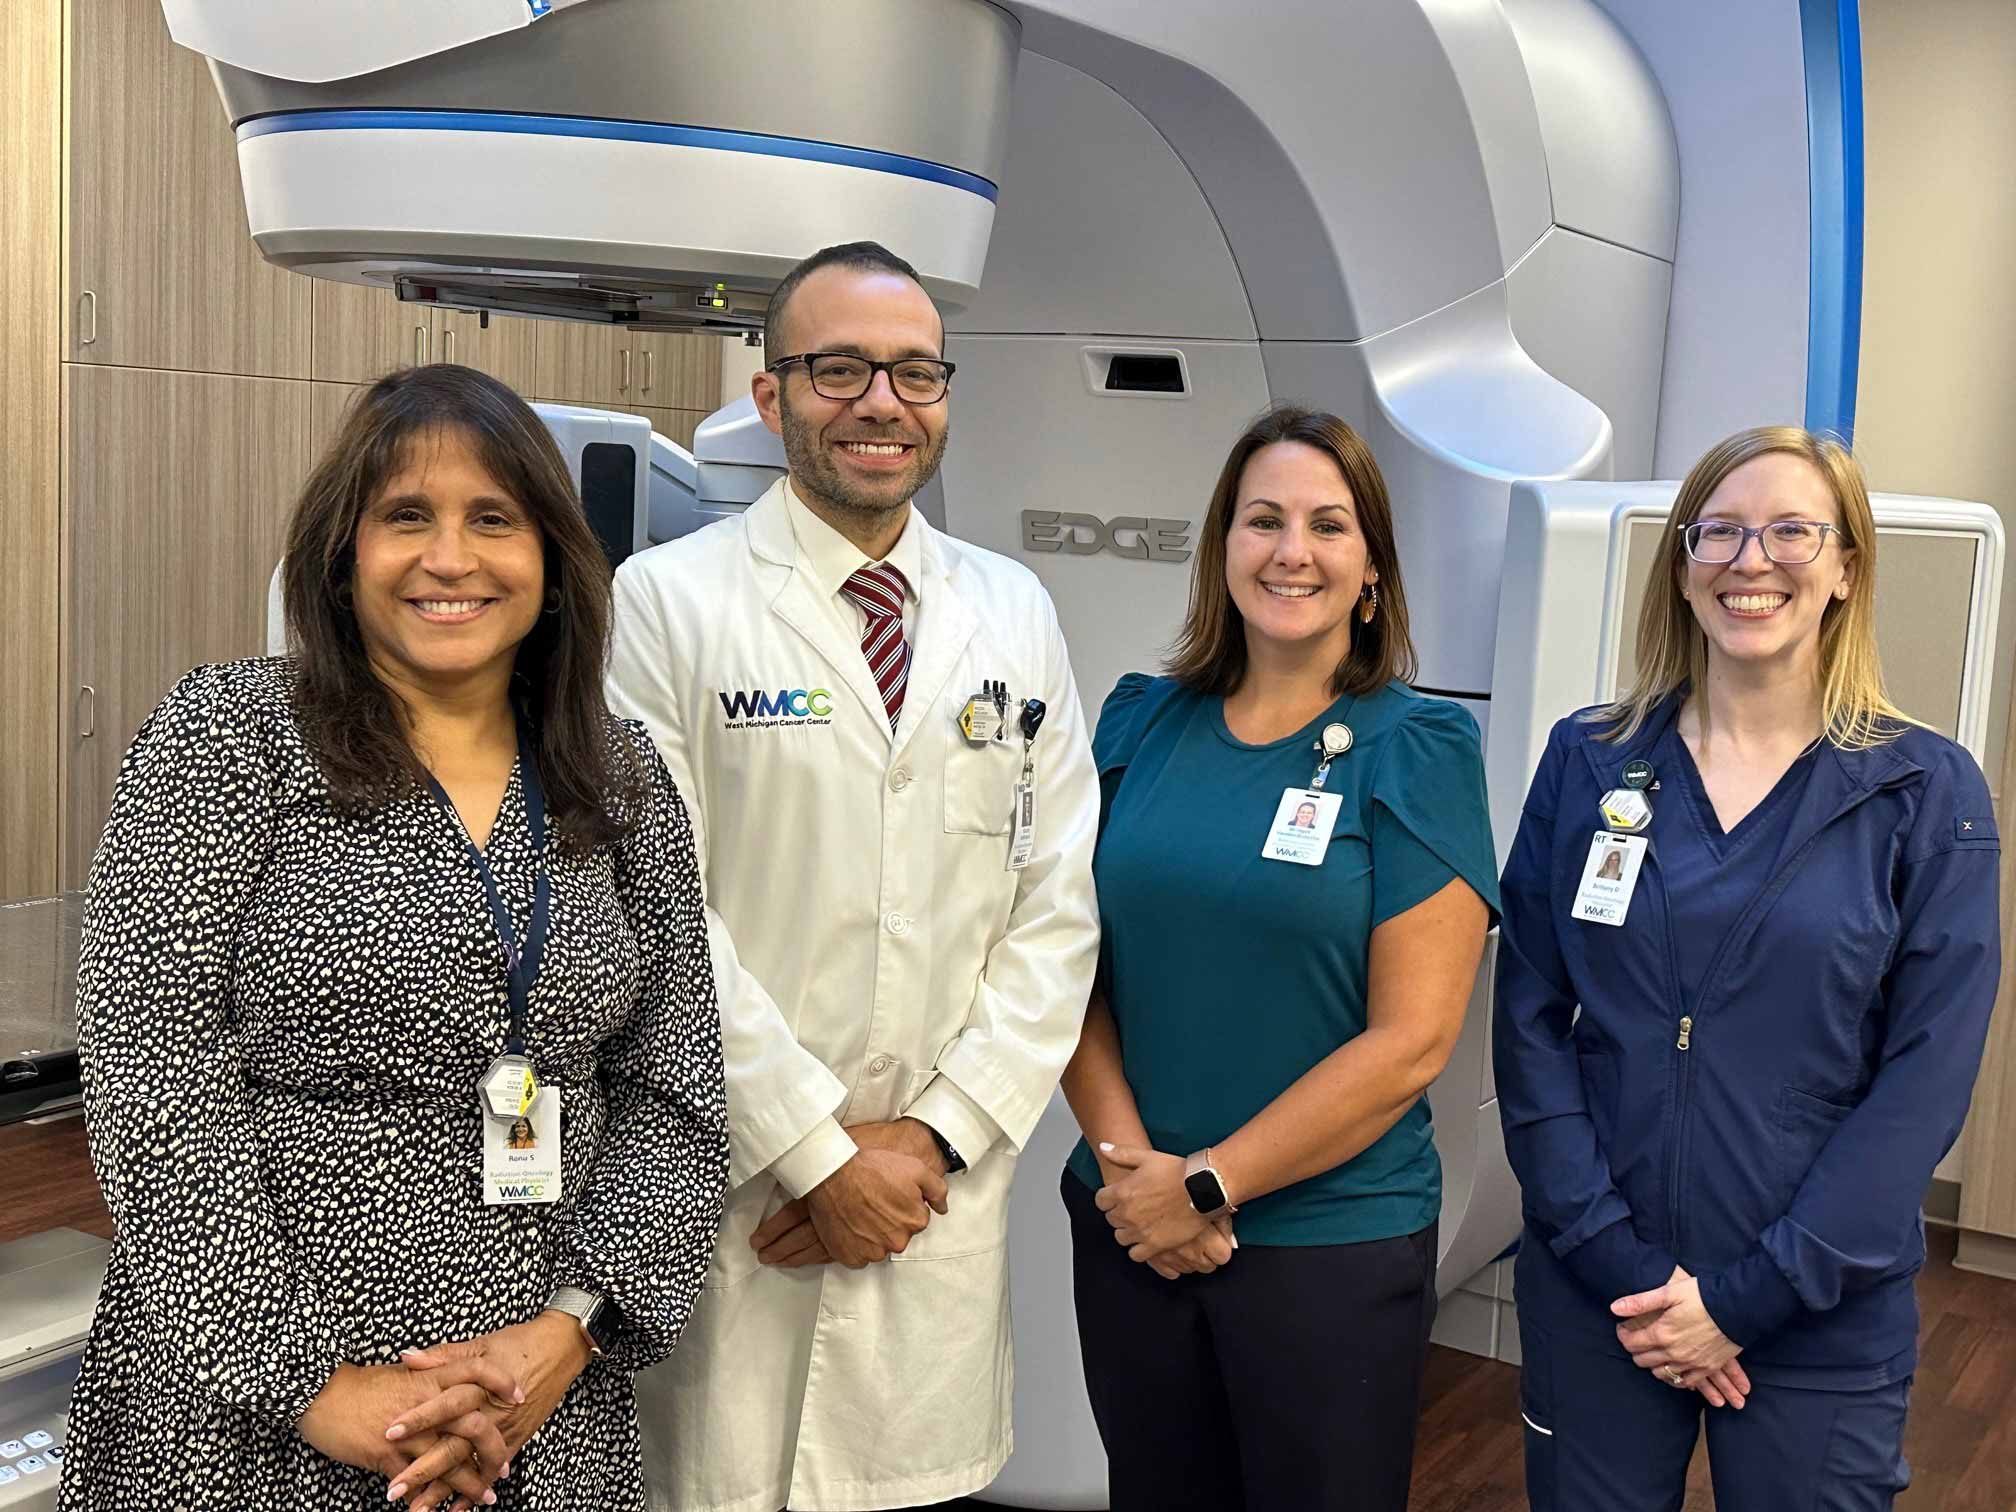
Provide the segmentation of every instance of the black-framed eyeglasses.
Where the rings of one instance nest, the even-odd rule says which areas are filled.
[[[878,372],[887,374],[894,394],[908,405],[932,405],[944,399],[957,364],[939,359],[909,358],[878,362],[855,354],[830,352],[808,352],[785,357],[765,366],[772,374],[795,364],[804,364],[815,392],[826,399],[857,400],[869,390]]]
[[[1726,564],[1737,560],[1751,538],[1757,538],[1767,559],[1778,565],[1804,565],[1817,559],[1830,532],[1846,538],[1844,531],[1831,523],[1795,520],[1776,521],[1756,528],[1719,520],[1699,520],[1679,528],[1690,557],[1703,564]]]

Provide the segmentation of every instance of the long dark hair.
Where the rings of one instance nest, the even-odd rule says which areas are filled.
[[[636,820],[644,778],[614,726],[602,692],[611,621],[610,572],[551,434],[523,400],[498,380],[466,367],[438,364],[402,370],[376,381],[351,407],[335,439],[304,487],[289,526],[283,574],[286,619],[298,663],[294,692],[296,719],[340,810],[366,812],[405,795],[424,779],[424,770],[408,739],[399,702],[370,666],[352,601],[357,526],[370,504],[402,468],[412,444],[435,430],[459,431],[489,474],[530,514],[542,537],[548,595],[559,607],[541,615],[515,655],[514,701],[535,732],[550,822],[561,849],[576,855],[621,836]]]
[[[1377,572],[1377,609],[1370,624],[1353,622],[1350,649],[1332,675],[1332,695],[1371,693],[1392,680],[1411,681],[1417,668],[1386,486],[1368,445],[1346,422],[1332,414],[1283,403],[1260,414],[1234,443],[1214,488],[1194,559],[1188,611],[1166,669],[1177,681],[1199,692],[1227,697],[1238,689],[1248,665],[1244,623],[1225,580],[1227,543],[1244,468],[1255,453],[1272,444],[1297,441],[1324,453],[1336,464],[1351,494],[1358,527],[1367,544],[1369,565]]]

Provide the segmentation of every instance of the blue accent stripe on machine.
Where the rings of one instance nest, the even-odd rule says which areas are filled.
[[[1810,272],[1808,362],[1805,422],[1808,429],[1831,432],[1852,443],[1858,385],[1864,251],[1864,112],[1859,0],[1801,0],[1809,138],[1810,220]]]
[[[289,131],[369,129],[478,132],[594,138],[713,149],[836,164],[933,182],[970,192],[994,203],[998,197],[996,185],[977,175],[922,159],[829,143],[721,129],[603,119],[492,112],[368,109],[287,111],[248,119],[236,126],[238,140]]]

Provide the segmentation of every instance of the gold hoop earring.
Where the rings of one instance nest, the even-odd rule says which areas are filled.
[[[1359,608],[1359,616],[1362,623],[1370,624],[1376,615],[1378,608],[1378,595],[1376,581],[1368,586],[1369,599],[1362,596]]]

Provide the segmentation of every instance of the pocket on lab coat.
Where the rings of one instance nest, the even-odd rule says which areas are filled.
[[[913,1238],[902,1254],[891,1257],[891,1264],[911,1264],[985,1254],[1005,1248],[1007,1238],[1009,1195],[1017,1158],[1005,1145],[997,1145],[975,1167],[947,1178],[947,1214],[932,1214],[925,1230]]]
[[[1021,773],[1023,752],[1021,740],[989,742],[976,748],[957,736],[947,742],[943,779],[944,799],[944,830],[951,834],[1008,835],[1012,826],[1015,788]]]

